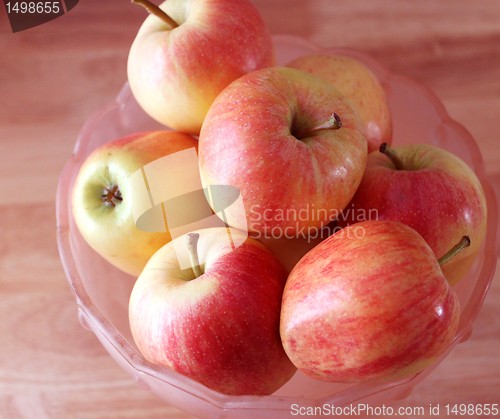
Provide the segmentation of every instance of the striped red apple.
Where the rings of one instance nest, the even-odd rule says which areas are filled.
[[[346,211],[340,218],[340,224],[345,225],[356,221],[356,218],[371,214],[380,220],[395,220],[409,225],[421,234],[435,253],[436,257],[440,257],[459,240],[462,235],[468,235],[471,240],[471,246],[443,267],[444,274],[453,285],[459,282],[468,272],[482,245],[486,234],[487,210],[485,196],[480,182],[471,168],[457,156],[441,148],[425,144],[414,144],[390,148],[386,145],[369,155],[366,169],[362,181]]]
[[[274,53],[270,34],[255,6],[248,0],[168,0],[157,6],[147,0],[136,0],[133,2],[145,6],[152,14],[144,21],[130,49],[128,60],[128,80],[134,96],[145,112],[161,123],[174,129],[198,135],[203,120],[213,100],[226,85],[246,73],[274,64]]]
[[[457,296],[447,281],[434,254],[423,238],[409,226],[393,221],[367,221],[346,227],[331,236],[306,254],[292,270],[284,289],[280,329],[285,350],[298,369],[307,375],[321,380],[339,382],[386,381],[414,375],[430,364],[448,348],[456,332],[459,319],[459,302]],[[464,238],[459,247],[468,246],[468,239]],[[453,248],[452,252],[457,253],[460,248]]]
[[[144,357],[155,364],[172,368],[178,372],[222,393],[237,395],[254,395],[271,394],[289,380],[296,370],[285,353],[280,339],[279,326],[282,293],[288,273],[271,252],[262,244],[235,230],[230,231],[233,239],[243,239],[241,245],[233,249],[228,241],[228,232],[226,228],[214,228],[178,237],[157,251],[152,257],[135,283],[130,299],[129,310],[130,326],[134,340]],[[191,253],[192,269],[181,269],[175,247],[177,241],[189,239],[185,246]]]
[[[355,58],[339,54],[318,54],[303,55],[286,65],[307,72],[323,79],[332,84],[344,95],[349,99],[362,118],[364,130],[368,143],[368,151],[377,150],[382,143],[392,143],[392,118],[385,92],[381,84],[372,71],[363,63]]]
[[[234,227],[246,228],[262,237],[268,237],[276,230],[287,236],[306,236],[311,229],[317,229],[331,221],[349,203],[361,180],[367,159],[367,144],[359,116],[342,94],[330,84],[305,72],[286,67],[273,67],[252,72],[238,79],[225,88],[213,103],[203,124],[199,139],[200,172],[205,185],[229,185],[240,189],[247,217]]]

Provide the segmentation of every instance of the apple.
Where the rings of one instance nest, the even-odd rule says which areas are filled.
[[[422,237],[410,227],[394,221],[367,221],[346,227],[331,236],[307,253],[292,270],[286,284],[283,295],[280,331],[285,351],[298,369],[308,376],[325,381],[338,382],[386,381],[412,376],[421,371],[447,349],[458,327],[459,315],[459,302],[456,294],[448,283],[433,252]],[[456,253],[468,243],[465,237],[451,252]]]
[[[272,393],[289,380],[296,370],[284,352],[279,335],[279,322],[282,292],[288,274],[272,253],[259,241],[249,238],[242,231],[231,229],[232,240],[243,238],[242,244],[233,249],[227,239],[227,229],[222,227],[201,230],[176,238],[158,250],[151,258],[134,285],[130,298],[129,309],[130,326],[135,343],[145,359],[155,364],[168,367],[221,393],[236,395],[260,395]],[[186,240],[185,247],[191,254],[191,269],[181,269],[177,252],[174,248],[179,240]]]
[[[148,163],[170,154],[197,146],[197,140],[187,134],[173,131],[152,131],[132,134],[124,138],[115,140],[105,144],[94,150],[83,162],[76,177],[72,191],[72,211],[74,220],[78,229],[87,243],[99,254],[114,266],[129,274],[136,276],[140,273],[151,255],[171,239],[169,232],[148,232],[137,228],[132,215],[132,202],[135,198],[129,177]]]
[[[167,0],[158,7],[146,0],[132,2],[145,6],[151,13],[144,22],[131,46],[127,65],[128,79],[132,93],[140,105],[152,118],[169,127],[192,134],[198,134],[203,120],[211,104],[220,91],[231,82],[245,73],[274,64],[274,52],[270,35],[258,11],[249,0]]]
[[[439,258],[465,234],[471,238],[471,246],[443,267],[444,274],[451,284],[455,284],[466,275],[484,240],[486,231],[487,209],[485,197],[480,181],[468,165],[455,155],[441,148],[424,144],[414,144],[391,148],[384,144],[381,149],[370,154],[363,179],[353,199],[339,219],[341,226],[366,218],[373,218],[399,221],[412,227],[422,235],[436,255]]]
[[[390,143],[392,139],[392,120],[385,92],[380,82],[370,69],[358,59],[339,54],[328,55],[319,53],[301,56],[286,65],[309,73],[319,77],[335,85],[335,87],[351,101],[363,120],[365,133],[368,141],[368,151],[377,150],[382,142]]]
[[[240,190],[247,217],[233,226],[247,229],[261,238],[269,237],[278,233],[291,237],[307,237],[308,233],[328,223],[348,204],[360,182],[366,165],[367,147],[359,117],[350,104],[331,84],[304,72],[286,67],[273,67],[255,71],[239,78],[224,89],[211,106],[202,127],[199,139],[200,174],[205,185],[229,185]]]

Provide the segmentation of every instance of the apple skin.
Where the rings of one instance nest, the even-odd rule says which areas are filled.
[[[203,124],[199,139],[200,174],[205,185],[230,185],[240,190],[245,208],[247,219],[236,227],[256,233],[258,238],[267,237],[273,229],[278,229],[290,236],[294,235],[302,236],[307,230],[320,228],[338,215],[351,199],[361,180],[365,168],[367,155],[366,139],[363,134],[359,117],[350,104],[333,86],[320,79],[301,71],[285,67],[272,67],[247,74],[229,85],[215,100]],[[334,112],[339,116],[343,126],[338,129],[325,129],[309,132],[314,128],[328,120]]]
[[[465,162],[446,150],[426,144],[413,144],[393,148],[407,170],[397,170],[389,158],[378,151],[370,153],[365,173],[356,194],[339,221],[340,225],[345,225],[356,221],[357,216],[361,218],[372,210],[379,220],[394,220],[409,225],[422,235],[438,258],[442,256],[458,242],[462,236],[468,235],[472,244],[441,268],[450,283],[454,285],[464,277],[470,268],[485,238],[487,219],[487,206],[483,189],[477,177]]]
[[[306,375],[322,380],[336,382],[386,381],[412,376],[425,368],[449,346],[458,327],[459,315],[459,299],[447,282],[431,249],[416,231],[401,223],[390,221],[368,221],[347,227],[331,236],[305,255],[292,270],[285,287],[282,305],[281,334],[284,347],[292,362]]]
[[[382,142],[391,143],[392,137],[392,120],[385,92],[380,82],[367,66],[355,58],[341,55],[312,54],[299,57],[286,65],[310,73],[331,83],[343,94],[349,99],[363,120],[365,132],[368,142],[368,151],[377,150]]]
[[[131,275],[138,276],[152,254],[171,239],[169,232],[146,232],[137,228],[133,219],[130,202],[134,195],[129,185],[128,177],[145,165],[166,155],[197,146],[197,140],[186,134],[173,131],[152,131],[132,134],[126,137],[105,144],[93,151],[84,161],[77,175],[72,191],[72,211],[74,220],[78,229],[87,243],[99,254],[114,266]],[[101,197],[107,185],[117,185],[123,199],[113,207],[105,205]]]
[[[146,113],[159,122],[172,128],[192,134],[198,134],[203,120],[210,105],[221,90],[232,81],[246,73],[257,69],[274,65],[274,53],[271,37],[257,9],[249,0],[167,0],[159,6],[180,25],[173,30],[155,15],[148,16],[141,27],[130,49],[127,68],[129,85],[136,99]]]
[[[214,228],[208,233],[200,234],[198,249],[200,260],[206,261],[202,275],[195,278],[191,269],[180,270],[173,243],[186,237],[182,236],[175,239],[160,249],[154,254],[137,280],[131,294],[129,308],[130,326],[135,343],[145,358],[155,364],[169,367],[221,393],[236,395],[256,395],[272,393],[289,380],[296,370],[284,352],[279,335],[279,321],[282,291],[288,274],[269,250],[262,243],[249,238],[240,246],[228,253],[224,239],[227,233],[226,228]]]

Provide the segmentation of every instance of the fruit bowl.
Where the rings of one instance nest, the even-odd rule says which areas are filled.
[[[155,366],[143,359],[133,341],[128,323],[128,300],[135,278],[125,274],[110,265],[88,246],[79,233],[72,218],[70,197],[73,183],[80,166],[91,151],[102,144],[134,132],[155,129],[165,129],[146,115],[135,101],[126,83],[114,101],[90,117],[82,129],[74,148],[73,154],[61,173],[56,198],[58,247],[65,272],[76,301],[80,321],[82,326],[92,331],[116,362],[144,388],[149,390],[169,404],[198,417],[278,418],[290,416],[292,407],[320,407],[326,405],[344,406],[353,403],[369,403],[386,402],[404,397],[441,362],[455,346],[469,337],[495,271],[497,256],[497,211],[495,197],[485,173],[482,157],[474,140],[464,127],[451,119],[437,97],[429,90],[416,82],[389,72],[372,59],[355,51],[344,49],[323,50],[302,39],[289,36],[275,36],[273,40],[278,64],[284,64],[300,56],[314,52],[332,53],[338,52],[358,58],[368,66],[380,80],[386,92],[393,119],[393,143],[397,145],[409,143],[430,143],[451,151],[470,165],[482,183],[488,203],[488,225],[486,239],[468,275],[455,288],[461,302],[461,319],[455,338],[443,355],[424,371],[411,378],[382,384],[367,383],[355,384],[340,384],[317,381],[297,372],[289,382],[270,396],[228,396],[212,390],[167,368]]]

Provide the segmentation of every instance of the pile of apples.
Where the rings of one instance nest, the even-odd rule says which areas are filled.
[[[139,351],[149,362],[168,367],[224,394],[271,394],[285,384],[297,370],[320,380],[345,383],[406,377],[421,371],[448,347],[458,327],[460,308],[453,286],[466,275],[484,239],[486,228],[486,202],[480,182],[463,160],[444,150],[422,143],[392,148],[392,119],[381,84],[363,63],[347,56],[319,54],[304,56],[284,66],[275,66],[272,39],[258,12],[249,0],[168,0],[158,7],[146,0],[133,0],[150,11],[131,48],[128,63],[128,82],[137,102],[153,119],[165,125],[165,130],[135,133],[110,142],[93,151],[83,163],[73,186],[72,209],[77,228],[90,246],[114,266],[137,278],[130,298],[129,318],[132,335]],[[153,232],[138,229],[130,208],[139,195],[129,177],[158,158],[194,148],[198,151],[199,171],[204,187],[223,184],[238,189],[245,209],[243,218],[227,211],[231,224],[189,232],[173,239],[168,231]],[[267,245],[278,230],[285,235],[284,252],[317,231],[334,226],[334,233],[300,255],[289,270]],[[185,247],[191,266],[182,270],[174,246]],[[376,219],[359,219],[358,214],[376,214]]]

